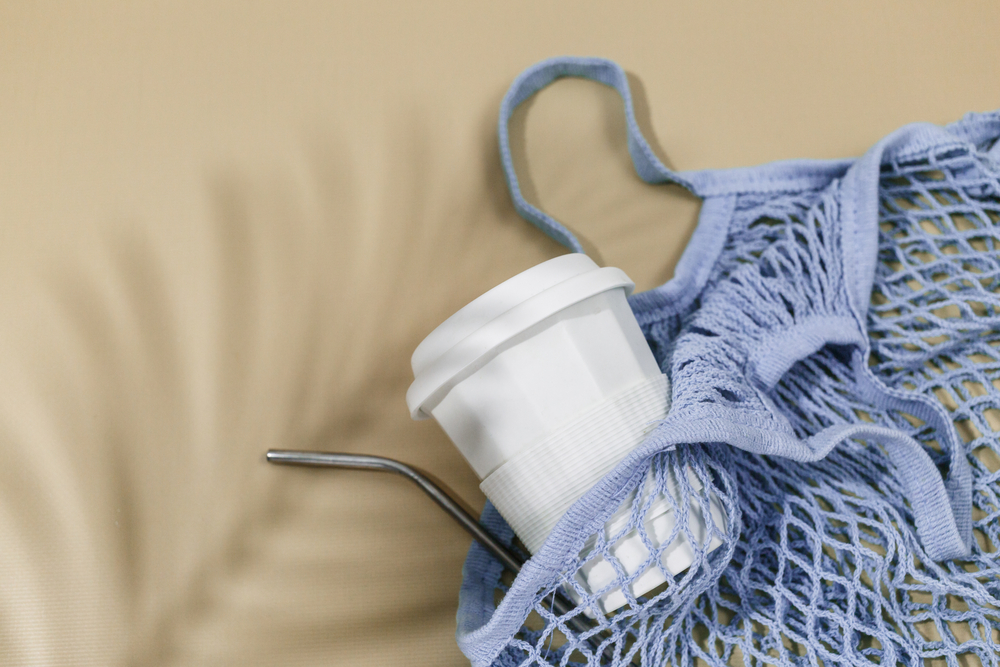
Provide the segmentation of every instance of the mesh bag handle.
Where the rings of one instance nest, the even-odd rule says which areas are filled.
[[[515,208],[522,217],[536,226],[551,238],[575,252],[584,252],[583,247],[573,233],[552,217],[526,201],[521,191],[511,155],[509,135],[509,120],[514,110],[527,99],[559,78],[576,77],[598,82],[615,89],[622,98],[625,109],[628,147],[636,172],[642,180],[650,184],[673,183],[680,185],[696,195],[701,195],[704,176],[702,172],[678,173],[666,167],[654,153],[636,122],[632,98],[626,74],[622,68],[612,61],[600,58],[562,57],[543,61],[529,68],[516,78],[501,103],[498,128],[500,155],[504,172]]]

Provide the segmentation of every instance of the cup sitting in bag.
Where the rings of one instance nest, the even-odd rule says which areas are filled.
[[[658,366],[626,299],[635,286],[619,268],[600,268],[586,255],[573,253],[549,260],[517,275],[477,298],[445,321],[417,346],[411,361],[415,378],[406,395],[413,419],[435,418],[481,479],[483,491],[531,553],[536,553],[565,511],[642,441],[669,409],[669,382]],[[667,480],[667,494],[653,499],[642,521],[645,534],[660,553],[660,566],[673,575],[687,569],[693,560],[692,548],[681,530],[665,548],[676,522],[674,507],[681,507],[675,480]],[[631,595],[638,597],[667,581],[660,568],[646,565],[650,552],[635,528],[609,548],[628,577]],[[604,558],[585,559],[590,542],[583,553],[586,563],[575,575],[583,589],[592,593],[604,590],[618,578],[616,568]],[[711,532],[699,502],[690,502],[688,522],[692,534],[704,544]],[[627,604],[621,588],[610,588],[597,599],[602,612],[609,613]],[[620,533],[630,520],[631,502],[626,502],[606,523],[606,536]],[[715,526],[725,526],[718,499],[710,495],[709,511]],[[687,475],[696,493],[702,490],[696,476]],[[706,547],[710,551],[722,543],[713,536]]]

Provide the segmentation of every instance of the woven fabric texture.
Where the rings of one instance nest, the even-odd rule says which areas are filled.
[[[911,125],[887,137],[857,161],[795,161],[748,169],[674,174],[659,162],[636,128],[624,74],[607,60],[566,58],[541,63],[516,81],[501,110],[501,148],[516,206],[523,216],[574,250],[580,247],[570,231],[522,200],[504,143],[506,119],[512,108],[558,76],[583,76],[616,87],[625,99],[631,154],[644,181],[679,183],[704,198],[701,220],[672,282],[632,298],[633,309],[672,387],[672,410],[649,439],[573,506],[513,581],[476,545],[468,556],[459,614],[458,643],[475,665],[692,665],[818,665],[923,664],[931,658],[952,666],[971,658],[984,665],[1000,665],[1000,324],[1000,113],[972,115],[946,128]],[[660,564],[661,547],[647,536],[644,519],[656,497],[674,498],[675,534],[695,546],[693,564],[675,576]],[[626,587],[636,576],[617,564],[611,548],[632,530],[641,535],[650,552],[645,565],[662,569],[666,584],[636,599]],[[573,575],[597,557],[616,565],[618,578],[601,591],[586,591]],[[688,519],[698,512],[722,546],[710,552],[700,544]],[[550,611],[550,598],[561,586],[581,602],[564,617]],[[632,502],[630,524],[609,535],[603,523],[623,502]],[[610,590],[624,591],[628,605],[603,616],[596,601]],[[502,537],[513,537],[501,517],[488,505],[482,521]],[[726,516],[722,526],[701,510],[715,497]]]

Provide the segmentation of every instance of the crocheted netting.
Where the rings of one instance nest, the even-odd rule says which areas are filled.
[[[867,423],[892,428],[917,440],[946,477],[952,461],[949,442],[963,446],[973,477],[971,555],[935,563],[919,539],[911,500],[884,445],[851,438],[840,443],[821,461],[810,462],[750,453],[724,444],[689,444],[624,463],[617,471],[618,490],[576,524],[566,547],[531,560],[521,576],[545,583],[529,591],[517,589],[477,544],[470,551],[462,593],[467,599],[490,592],[487,608],[503,600],[506,611],[523,610],[521,625],[493,661],[493,665],[928,665],[1000,665],[1000,224],[1000,152],[990,144],[956,143],[884,160],[880,179],[878,258],[867,325],[871,348],[868,369],[889,388],[936,399],[948,410],[958,437],[944,437],[925,417],[877,407],[861,389],[856,345],[829,343],[785,369],[754,368],[753,353],[763,343],[753,332],[772,329],[762,318],[794,318],[804,312],[821,315],[842,311],[836,226],[822,224],[838,207],[837,181],[825,189],[797,194],[742,194],[736,199],[725,244],[701,295],[730,290],[729,311],[702,295],[683,310],[658,319],[639,317],[651,346],[675,386],[673,414],[707,401],[775,422],[768,426],[804,440],[836,425]],[[631,529],[641,534],[651,553],[647,565],[661,568],[668,583],[620,609],[607,616],[594,612],[600,592],[586,592],[572,575],[592,558],[616,562],[610,548]],[[727,520],[711,529],[723,545],[709,553],[697,548],[691,568],[675,576],[663,569],[642,521],[655,495],[664,493],[669,479],[679,487],[677,534],[699,544],[685,518],[717,497]],[[745,349],[723,346],[730,356],[712,364],[684,347],[694,338],[739,340]],[[559,587],[573,591],[581,603],[565,617],[551,613],[548,602]],[[605,534],[604,520],[632,497],[632,522],[614,535]],[[765,282],[744,280],[750,275],[784,275],[792,290],[769,293]],[[498,535],[512,537],[503,520],[488,506],[482,521]],[[746,373],[754,374],[766,390],[748,391]],[[590,630],[575,630],[568,617],[586,618]],[[543,558],[555,552],[571,554],[558,563]],[[776,298],[783,308],[757,307]],[[688,483],[688,469],[704,488]],[[630,579],[620,568],[617,587]],[[677,382],[688,373],[698,381]],[[735,312],[732,303],[751,305]]]

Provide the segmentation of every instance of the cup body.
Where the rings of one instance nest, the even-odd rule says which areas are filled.
[[[669,384],[657,364],[626,300],[634,285],[621,270],[600,268],[584,255],[574,254],[555,258],[515,276],[456,313],[424,340],[413,355],[414,382],[406,396],[413,418],[435,418],[482,480],[481,488],[532,554],[536,552],[566,510],[642,441],[669,409]],[[652,502],[644,520],[646,537],[654,541],[672,535],[674,500],[661,495]],[[649,553],[636,529],[612,546],[612,553],[630,576],[648,560]],[[580,583],[589,591],[605,590],[617,575],[614,566],[598,557],[582,567]],[[691,563],[691,547],[678,542],[665,549],[661,565],[673,573],[683,570]],[[634,579],[630,592],[638,597],[666,580],[655,566]],[[602,594],[598,604],[605,613],[626,604],[624,592],[615,588]],[[619,534],[629,518],[629,501],[607,522],[608,535]],[[704,533],[706,518],[698,507],[688,523]],[[722,525],[718,506],[708,508],[717,524]]]

